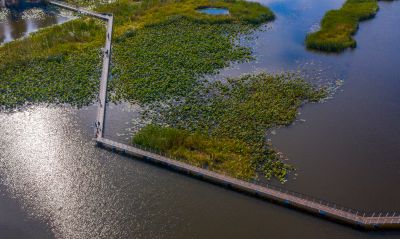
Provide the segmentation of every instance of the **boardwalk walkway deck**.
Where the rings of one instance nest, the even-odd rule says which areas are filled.
[[[159,153],[151,152],[151,149],[140,148],[140,146],[132,146],[120,143],[104,138],[95,138],[96,142],[104,147],[155,163],[182,173],[189,175],[220,185],[264,199],[273,201],[289,207],[299,209],[320,216],[324,218],[364,229],[391,229],[400,228],[400,214],[392,213],[369,213],[369,214],[310,197],[297,193],[286,190],[270,185],[262,186],[252,183],[240,180],[224,175],[201,168],[193,166],[167,156],[160,155]]]
[[[62,8],[76,12],[80,14],[86,15],[98,18],[107,22],[105,47],[103,48],[103,52],[102,71],[100,81],[100,90],[98,98],[99,99],[99,103],[97,115],[97,119],[95,123],[96,137],[102,138],[103,136],[105,116],[106,106],[107,86],[109,74],[109,69],[112,50],[112,44],[113,22],[113,16],[111,15],[102,14],[91,11],[67,4],[63,2],[55,1],[49,1],[49,3]]]
[[[133,146],[120,143],[114,141],[103,137],[106,106],[107,85],[109,74],[109,68],[111,56],[111,48],[113,25],[113,16],[97,13],[76,7],[57,1],[49,1],[50,3],[63,8],[83,14],[95,17],[103,20],[107,22],[106,41],[104,51],[102,72],[100,86],[98,111],[96,124],[97,128],[95,140],[98,145],[114,150],[164,166],[179,172],[199,178],[216,184],[225,186],[231,189],[253,195],[261,198],[279,203],[288,207],[299,209],[308,213],[315,214],[327,219],[336,221],[345,224],[365,229],[400,229],[400,213],[366,213],[362,212],[332,203],[270,185],[263,186],[233,178],[225,175],[201,168],[193,166],[159,153],[154,152],[150,149],[145,149],[140,146]]]
[[[63,2],[50,0],[49,3],[59,7],[84,15],[86,15],[101,19],[102,20],[108,21],[110,17],[110,15],[102,14],[96,12],[90,11],[86,9],[71,5]]]

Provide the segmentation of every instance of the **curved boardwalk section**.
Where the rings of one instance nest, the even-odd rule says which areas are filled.
[[[400,213],[365,213],[298,193],[290,191],[271,185],[262,186],[252,183],[240,180],[224,175],[201,168],[193,166],[167,156],[154,152],[150,149],[145,149],[138,146],[132,146],[119,143],[103,137],[106,103],[107,85],[109,74],[109,68],[111,56],[111,48],[113,24],[113,15],[101,14],[56,1],[49,1],[50,3],[60,7],[86,15],[98,18],[104,20],[107,24],[105,48],[103,50],[103,65],[100,85],[99,98],[99,103],[96,124],[95,140],[98,145],[157,164],[194,177],[238,191],[281,204],[291,208],[295,208],[309,213],[317,215],[323,218],[363,229],[400,229]]]

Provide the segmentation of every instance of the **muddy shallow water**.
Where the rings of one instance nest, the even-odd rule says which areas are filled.
[[[367,233],[358,231],[243,195],[97,148],[93,145],[93,121],[96,115],[96,106],[74,109],[58,106],[32,106],[15,113],[0,113],[0,236],[7,238],[328,238],[400,238],[400,234],[396,232]],[[339,7],[343,1],[315,0],[261,1],[271,7],[277,15],[277,20],[258,33],[253,43],[257,61],[244,64],[236,64],[221,72],[221,76],[232,76],[260,70],[276,71],[285,70],[299,70],[315,83],[334,84],[340,79],[344,82],[333,98],[324,103],[307,105],[301,109],[300,120],[288,128],[276,129],[270,137],[274,145],[286,155],[297,168],[297,176],[292,175],[285,187],[360,209],[400,211],[400,193],[396,189],[400,180],[400,127],[395,123],[400,122],[400,66],[398,62],[400,31],[396,26],[400,19],[400,2],[380,3],[381,9],[374,20],[363,23],[356,37],[359,45],[357,49],[340,55],[328,55],[305,51],[303,44],[305,34],[316,27],[326,10]],[[106,136],[128,143],[131,119],[137,115],[136,111],[126,105],[111,105],[107,112]]]

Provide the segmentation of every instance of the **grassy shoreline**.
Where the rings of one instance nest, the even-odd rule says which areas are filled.
[[[357,31],[360,22],[374,17],[379,9],[378,0],[347,0],[340,9],[328,11],[321,22],[321,29],[316,32],[308,34],[305,41],[307,48],[327,52],[341,52],[348,48],[356,48],[356,42],[352,37]]]

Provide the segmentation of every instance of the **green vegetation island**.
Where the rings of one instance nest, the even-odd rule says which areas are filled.
[[[134,135],[132,143],[148,147],[169,154],[182,161],[245,180],[256,180],[260,177],[275,178],[283,182],[293,167],[284,163],[267,143],[266,132],[273,127],[288,125],[295,120],[298,107],[307,102],[317,102],[325,96],[325,90],[316,88],[294,74],[252,74],[230,79],[208,80],[204,77],[215,73],[234,62],[253,61],[252,50],[239,44],[239,38],[250,33],[266,22],[274,20],[275,16],[269,9],[258,3],[238,0],[145,0],[141,1],[123,0],[101,5],[99,1],[76,1],[70,0],[66,2],[92,7],[95,11],[114,14],[114,35],[112,67],[112,77],[108,89],[108,99],[113,102],[127,102],[139,105],[146,109],[141,116],[151,123]],[[54,104],[68,104],[79,107],[96,102],[101,66],[101,48],[104,44],[105,28],[101,21],[82,16],[66,23],[41,30],[25,38],[8,43],[0,47],[0,106],[7,110],[31,104],[47,103]],[[228,15],[207,15],[198,10],[206,7],[229,9]]]
[[[378,0],[347,0],[341,8],[337,10],[332,10],[327,12],[321,22],[321,29],[316,32],[308,34],[306,38],[306,46],[310,49],[328,52],[341,52],[348,48],[356,48],[356,41],[352,38],[358,29],[360,22],[366,20],[374,18],[379,8],[378,4]]]

